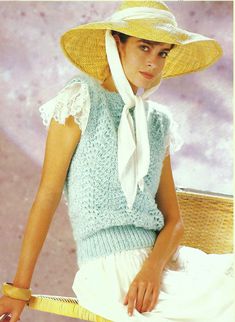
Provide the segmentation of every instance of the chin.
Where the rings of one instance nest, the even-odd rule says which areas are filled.
[[[140,80],[142,81],[138,81],[137,83],[137,81],[132,83],[136,88],[140,88],[147,89],[152,87],[152,83],[151,83],[144,81]]]
[[[142,84],[138,87],[141,87],[145,89],[146,90],[147,90],[153,87],[155,85],[151,82],[142,82]]]
[[[136,80],[133,82],[129,81],[129,82],[132,87],[133,90],[133,87],[137,88],[138,91],[138,88],[144,88],[142,89],[146,90],[151,88],[156,85],[155,84],[152,80],[148,80],[138,79],[140,80]]]

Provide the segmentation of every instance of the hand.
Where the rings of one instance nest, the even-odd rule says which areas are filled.
[[[9,313],[11,318],[7,317],[3,320],[0,319],[0,321],[18,322],[16,321],[20,320],[20,317],[21,313],[26,303],[25,301],[17,300],[10,298],[6,296],[2,296],[0,299],[0,317],[4,315],[5,313]]]
[[[128,314],[131,315],[133,314],[134,306],[140,313],[144,312],[151,311],[156,305],[160,289],[161,277],[161,271],[154,268],[150,261],[147,259],[144,263],[141,269],[132,282],[126,295],[123,304],[126,305],[128,304]]]

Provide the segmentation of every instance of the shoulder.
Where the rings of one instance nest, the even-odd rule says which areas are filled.
[[[73,116],[75,121],[79,126],[82,131],[84,132],[87,123],[90,110],[90,98],[88,82],[89,82],[88,77],[81,75],[77,75],[68,81],[60,91],[56,95],[39,107],[39,111],[43,121],[43,124],[48,128],[52,118],[61,124],[65,124],[65,120],[70,116]]]
[[[158,131],[158,129],[162,127],[165,138],[165,144],[166,148],[170,148],[171,155],[177,151],[180,150],[184,143],[184,141],[180,133],[180,128],[178,122],[174,120],[174,118],[169,106],[152,101],[148,101],[149,112],[149,117],[151,121],[150,121],[153,126],[154,130]]]
[[[59,91],[58,95],[59,95],[69,98],[67,99],[72,99],[73,95],[78,95],[82,98],[86,99],[88,95],[88,90],[89,86],[88,79],[82,75],[77,75],[66,82],[65,86]]]
[[[100,90],[100,85],[98,80],[89,75],[84,73],[80,73],[80,74],[73,77],[66,83],[64,89],[71,88],[81,88],[81,93],[83,93],[83,89],[85,91],[87,90],[89,93],[90,97],[95,95],[96,97],[97,95],[97,94]]]
[[[64,87],[58,92],[57,97],[58,95],[69,98],[70,99],[72,98],[74,94],[79,95],[81,98],[86,99],[89,94],[90,81],[88,77],[84,75],[80,75],[80,74],[73,77],[65,83]]]
[[[173,119],[172,114],[170,111],[169,106],[159,103],[155,101],[148,100],[147,102],[148,106],[148,117],[154,124],[158,124],[159,126],[159,123],[163,126],[166,131],[168,130],[173,122]]]
[[[74,76],[69,80],[66,82],[64,87],[70,86],[70,85],[75,84],[79,84],[83,85],[86,84],[88,85],[91,81],[92,83],[92,78],[88,75],[87,75],[84,73],[80,73]]]

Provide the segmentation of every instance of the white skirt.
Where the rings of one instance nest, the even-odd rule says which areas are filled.
[[[80,305],[101,316],[112,321],[119,322],[142,322],[146,321],[157,322],[175,321],[182,322],[235,322],[235,316],[234,300],[235,290],[234,267],[234,254],[207,254],[200,250],[195,248],[183,246],[179,246],[178,250],[163,272],[161,286],[157,303],[152,311],[140,313],[135,308],[131,317],[127,312],[127,306],[122,303],[132,281],[141,268],[144,261],[152,248],[145,248],[125,251],[91,260],[81,265],[75,277],[72,287],[79,301]]]

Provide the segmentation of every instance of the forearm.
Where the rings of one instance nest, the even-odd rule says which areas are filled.
[[[180,220],[179,222],[175,223],[176,222],[171,222],[167,223],[163,229],[162,229],[157,237],[153,248],[152,251],[149,256],[148,259],[153,267],[160,272],[162,272],[164,268],[175,252],[180,243],[181,240],[183,236],[183,226]]]
[[[29,288],[36,263],[42,247],[48,232],[49,228],[51,222],[55,211],[60,199],[60,196],[48,196],[47,198],[38,196],[35,200],[30,211],[26,227],[25,228],[19,259],[18,264],[17,271],[13,283],[16,286],[24,288]]]

